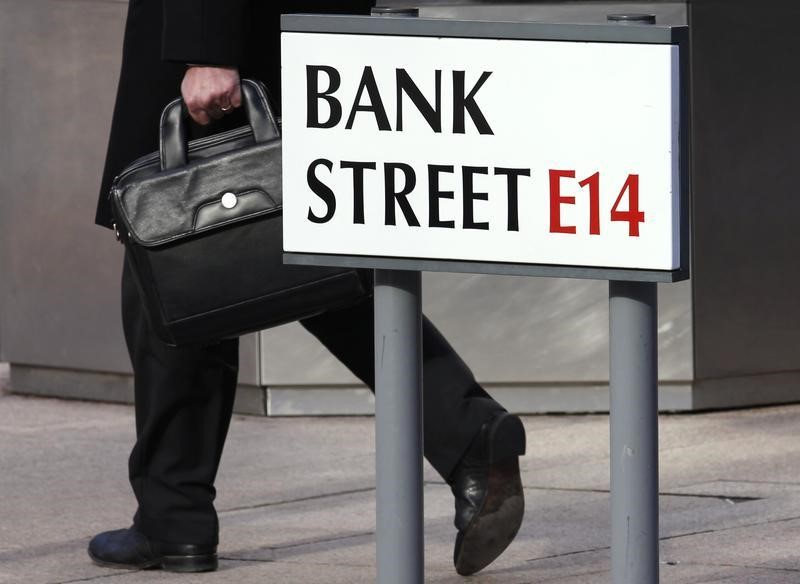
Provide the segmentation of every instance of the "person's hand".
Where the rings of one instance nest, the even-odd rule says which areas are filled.
[[[181,86],[182,97],[193,120],[202,125],[207,125],[213,119],[218,119],[241,104],[241,92],[239,72],[236,68],[206,66],[191,66],[186,71]]]

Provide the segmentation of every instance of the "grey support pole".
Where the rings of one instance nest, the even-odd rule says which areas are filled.
[[[417,271],[375,270],[374,295],[375,325],[376,468],[377,530],[377,584],[424,584],[423,482],[422,469],[423,443],[422,390],[422,349],[421,273]],[[377,7],[373,9],[372,15],[382,17],[417,17],[418,8]]]
[[[658,442],[657,351],[656,327],[657,317],[657,285],[653,283],[609,281],[610,311],[610,406],[611,450],[612,584],[657,584],[659,580]]]
[[[657,287],[656,283],[609,281],[610,349],[611,504],[612,522],[612,584],[659,584],[658,423],[657,322]],[[617,14],[608,16],[608,21],[620,24],[656,24],[656,16],[649,14]]]
[[[417,271],[375,270],[374,306],[375,316],[376,474],[377,492],[377,584],[422,584],[424,580],[423,497],[422,480],[423,425],[422,416],[422,366],[421,274]]]

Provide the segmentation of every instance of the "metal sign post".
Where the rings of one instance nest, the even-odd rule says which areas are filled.
[[[379,270],[375,271],[374,305],[375,315],[375,396],[377,532],[377,581],[381,584],[420,584],[424,581],[423,494],[422,459],[423,445],[421,351],[421,274],[417,271]]]
[[[377,546],[377,581],[381,584],[422,584],[424,580],[424,532],[423,528],[424,506],[422,467],[423,442],[421,273],[417,271],[386,270],[376,269],[374,295],[375,327],[375,375]],[[373,16],[394,17],[417,17],[419,9],[373,8]]]
[[[611,504],[612,520],[612,584],[655,584],[659,582],[658,442],[657,355],[656,332],[657,310],[657,284],[646,282],[609,281],[610,360]]]
[[[649,282],[612,281],[609,286],[610,392],[610,437],[612,533],[612,584],[659,583],[659,508],[657,323],[657,284]],[[634,24],[655,25],[656,16],[644,14],[618,14],[608,16],[609,21],[625,25]]]
[[[423,542],[420,270],[609,280],[611,421],[612,584],[658,584],[658,510],[656,282],[672,282],[688,278],[686,78],[686,28],[640,24],[559,24],[459,21],[436,19],[316,16],[293,16],[282,18],[284,249],[286,263],[375,269],[375,343],[377,511],[377,568],[379,584],[423,584]],[[636,120],[622,128],[618,119]]]

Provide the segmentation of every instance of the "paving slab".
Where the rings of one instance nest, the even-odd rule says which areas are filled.
[[[151,571],[118,571],[92,566],[84,552],[91,536],[99,531],[127,526],[135,506],[127,482],[127,456],[134,439],[132,407],[2,395],[0,404],[0,584],[60,584],[89,581],[128,584],[162,582],[374,583],[375,577],[374,419],[370,418],[271,418],[235,416],[217,482],[221,533],[221,568],[217,573],[187,576]],[[670,584],[779,584],[800,582],[800,446],[796,439],[800,425],[800,405],[731,412],[661,416],[661,581]],[[517,583],[602,584],[610,581],[610,498],[608,490],[608,417],[596,416],[534,416],[525,418],[529,449],[522,461],[527,513],[519,536],[506,553],[485,572],[465,580],[452,571],[453,501],[448,487],[429,465],[425,467],[425,531],[426,583]]]

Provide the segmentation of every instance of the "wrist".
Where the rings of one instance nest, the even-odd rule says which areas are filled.
[[[185,63],[187,69],[192,68],[208,68],[223,69],[233,71],[239,70],[237,66],[229,65],[203,64],[205,63]]]

